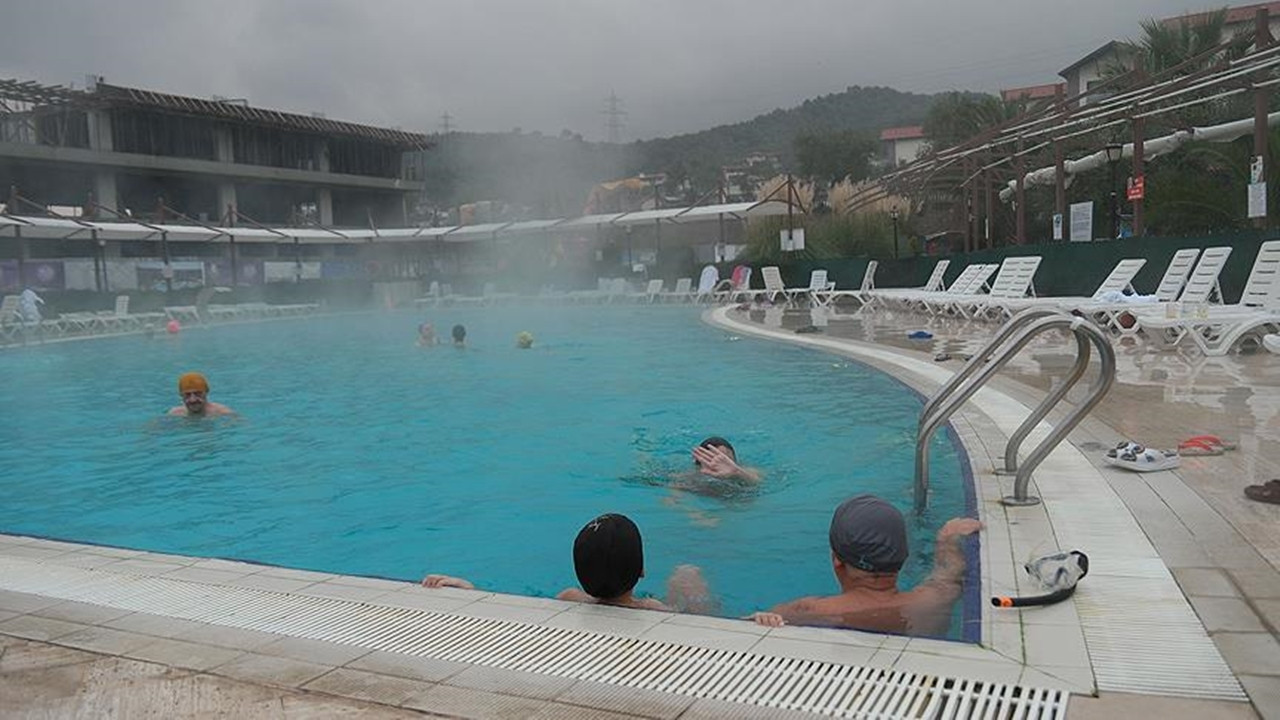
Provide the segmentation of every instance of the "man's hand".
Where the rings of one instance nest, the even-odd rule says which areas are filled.
[[[445,588],[450,587],[464,589],[475,589],[472,583],[464,579],[441,574],[429,574],[421,581],[421,585],[428,588]]]
[[[756,612],[746,618],[753,621],[757,624],[767,627],[781,627],[786,624],[782,615],[770,612]]]
[[[743,475],[743,470],[731,457],[720,448],[715,446],[709,447],[695,446],[692,452],[694,461],[699,467],[701,473],[714,477],[724,479],[739,477]]]
[[[938,536],[939,541],[947,539],[958,538],[976,533],[983,528],[982,524],[978,520],[970,518],[953,518],[946,523],[939,531]]]

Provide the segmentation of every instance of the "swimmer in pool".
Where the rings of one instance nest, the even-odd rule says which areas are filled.
[[[431,323],[422,323],[419,327],[419,335],[417,339],[417,345],[421,347],[430,347],[437,344],[437,340],[434,328]]]
[[[179,377],[178,387],[183,404],[171,409],[167,414],[175,416],[197,417],[231,415],[236,414],[233,410],[225,405],[209,401],[207,397],[209,390],[209,385],[204,376],[196,372],[188,372]]]
[[[733,480],[752,485],[759,483],[762,477],[760,472],[753,468],[740,466],[737,462],[736,452],[733,446],[723,437],[713,436],[705,439],[692,449],[692,455],[698,474],[725,480]]]
[[[582,528],[575,539],[573,547],[574,566],[581,588],[567,588],[557,595],[558,599],[575,602],[603,604],[644,609],[683,612],[708,612],[711,608],[711,599],[705,580],[696,566],[678,565],[667,582],[667,602],[635,595],[635,587],[644,574],[643,547],[640,533],[636,524],[624,515],[609,513],[593,519]],[[428,575],[421,583],[427,588],[450,587],[473,589],[475,585],[463,579],[444,575]]]
[[[466,347],[466,329],[464,325],[460,324],[455,324],[452,329],[451,334],[454,346],[460,348]]]

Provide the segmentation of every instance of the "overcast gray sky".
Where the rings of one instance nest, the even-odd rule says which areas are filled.
[[[648,0],[628,3],[584,0],[252,0],[73,2],[69,0],[0,0],[4,28],[0,49],[0,76],[82,86],[86,74],[100,74],[109,82],[196,96],[246,97],[255,105],[430,132],[439,129],[441,113],[450,112],[458,129],[473,131],[539,130],[554,134],[566,127],[594,140],[604,138],[603,98],[616,91],[629,113],[623,135],[626,140],[694,131],[736,121],[854,85],[886,85],[908,91],[984,90],[1057,81],[1056,72],[1108,40],[1139,37],[1142,18],[1171,16],[1216,6],[1193,0],[741,0]]]

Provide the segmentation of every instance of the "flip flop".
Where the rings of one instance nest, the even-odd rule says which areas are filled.
[[[1176,452],[1167,450],[1159,450],[1139,447],[1135,450],[1126,450],[1119,452],[1113,457],[1109,455],[1103,459],[1110,465],[1137,472],[1152,472],[1175,469],[1180,465],[1180,457]]]
[[[1214,435],[1199,435],[1187,439],[1180,443],[1178,447],[1179,454],[1188,456],[1199,455],[1220,455],[1229,450],[1237,449],[1237,443],[1224,440]]]
[[[1275,504],[1280,504],[1280,480],[1271,480],[1264,484],[1247,486],[1244,489],[1244,493],[1247,498],[1260,502]]]

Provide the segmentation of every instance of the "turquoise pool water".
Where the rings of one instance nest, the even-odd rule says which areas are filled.
[[[732,335],[699,322],[697,309],[656,307],[516,308],[455,308],[221,327],[150,339],[138,336],[39,346],[0,353],[0,498],[0,531],[175,553],[232,558],[317,570],[415,580],[427,572],[458,574],[495,591],[548,596],[574,583],[571,540],[583,523],[606,510],[636,519],[645,538],[647,574],[639,589],[661,597],[669,570],[683,562],[702,566],[727,615],[742,615],[796,596],[834,592],[826,533],[833,506],[856,492],[876,492],[909,513],[914,537],[904,585],[921,580],[932,563],[932,536],[944,520],[965,512],[965,494],[956,447],[940,433],[933,451],[934,494],[928,515],[910,516],[913,434],[920,401],[911,391],[879,372],[833,355]],[[689,448],[710,433],[727,436],[742,460],[767,474],[758,494],[722,499],[685,495],[662,486],[666,475],[690,468]],[[241,412],[239,420],[194,421],[161,416],[177,402],[176,377],[195,368],[211,378],[211,398]],[[416,325],[430,319],[443,336],[455,321],[469,327],[469,349],[415,347]],[[537,335],[535,350],[517,350],[513,338],[522,329]]]

